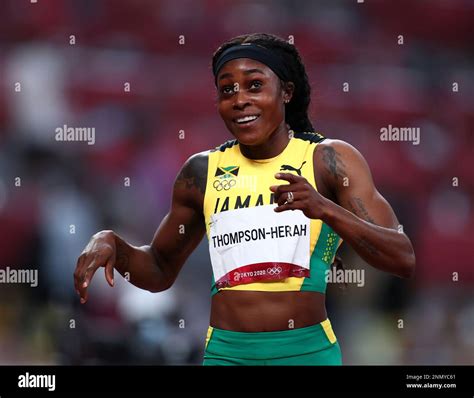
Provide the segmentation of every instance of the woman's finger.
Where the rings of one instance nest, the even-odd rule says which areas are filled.
[[[276,212],[280,212],[288,210],[296,210],[301,208],[301,202],[295,201],[297,202],[283,204],[274,208],[275,213]]]
[[[290,204],[302,199],[305,196],[300,192],[296,192],[290,191],[282,194],[279,197],[275,202],[280,206],[284,204]],[[290,192],[291,192],[292,199],[290,199]]]
[[[300,176],[290,173],[276,173],[275,176],[276,179],[280,179],[285,180],[291,183],[295,183],[303,181],[307,181],[306,180],[304,177]]]
[[[74,274],[74,282],[75,290],[78,295],[80,295],[79,286],[80,288],[82,271],[83,264],[86,258],[86,256],[84,253],[79,256],[76,264],[76,268]]]
[[[85,303],[88,298],[88,294],[87,289],[93,276],[95,272],[99,267],[97,260],[97,257],[94,257],[90,263],[87,260],[85,269],[82,277],[79,283],[79,290],[81,298],[81,303]]]
[[[105,266],[104,273],[105,271],[105,277],[110,286],[113,287],[114,285],[114,263],[115,263],[114,259],[111,258],[110,257]]]

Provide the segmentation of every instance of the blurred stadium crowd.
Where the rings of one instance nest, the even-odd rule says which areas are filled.
[[[317,130],[330,137],[346,140],[361,151],[371,167],[377,187],[390,202],[414,245],[417,258],[416,278],[405,282],[370,268],[343,244],[342,256],[347,267],[366,269],[365,287],[350,286],[344,291],[332,285],[328,293],[328,311],[341,345],[345,364],[474,364],[474,269],[473,260],[474,212],[473,205],[474,106],[473,41],[474,2],[468,0],[398,1],[304,1],[74,0],[0,0],[0,267],[39,269],[39,287],[10,284],[0,285],[0,364],[200,364],[209,317],[211,270],[206,240],[197,248],[171,290],[157,294],[142,291],[116,277],[117,287],[108,288],[101,272],[95,276],[88,304],[81,306],[74,292],[73,275],[76,259],[94,232],[111,228],[134,245],[148,244],[169,206],[174,178],[188,156],[232,139],[215,109],[215,91],[210,66],[212,53],[223,41],[242,33],[267,32],[293,38],[304,60],[313,89],[311,116]],[[380,129],[389,125],[421,128],[420,144],[380,141]],[[55,141],[55,128],[65,125],[96,128],[96,143]]]

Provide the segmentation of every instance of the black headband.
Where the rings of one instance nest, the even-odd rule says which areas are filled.
[[[215,62],[213,70],[216,86],[217,84],[217,77],[218,73],[225,63],[231,60],[242,58],[249,58],[260,62],[266,65],[283,81],[289,81],[289,75],[288,70],[283,61],[279,56],[272,51],[262,46],[252,43],[241,43],[243,44],[236,45],[229,48],[224,51]]]

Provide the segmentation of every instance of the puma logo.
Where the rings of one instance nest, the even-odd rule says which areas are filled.
[[[300,177],[301,175],[301,169],[306,162],[307,161],[303,161],[303,162],[299,168],[297,169],[290,165],[282,165],[280,171],[285,171],[289,170],[290,171],[295,171]]]

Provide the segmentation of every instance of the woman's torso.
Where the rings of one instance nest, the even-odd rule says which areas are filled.
[[[321,220],[306,220],[306,226],[295,220],[302,216],[289,211],[283,224],[288,223],[287,230],[282,226],[278,232],[288,232],[292,237],[276,234],[277,228],[270,229],[269,225],[274,217],[269,210],[273,200],[269,186],[287,183],[273,178],[276,172],[289,172],[303,176],[324,196],[333,199],[322,178],[315,170],[314,163],[315,149],[322,137],[316,134],[297,134],[289,143],[283,152],[275,158],[255,161],[242,156],[237,142],[231,141],[210,152],[208,164],[208,178],[203,205],[203,209],[213,266],[211,317],[211,326],[221,329],[252,332],[281,330],[311,326],[326,319],[324,270],[328,270],[341,239]],[[271,280],[259,280],[259,278],[273,278],[268,276],[247,277],[253,270],[255,274],[284,268],[283,272],[290,272],[286,278]],[[308,262],[309,271],[294,265],[290,271],[284,267],[293,262],[301,264]],[[248,233],[245,238],[243,231],[248,224],[246,231],[266,230],[267,240],[264,232],[259,236]],[[233,262],[245,266],[229,270],[218,268]],[[264,251],[275,250],[276,263],[259,260],[272,258]],[[239,229],[235,224],[242,223],[239,231],[233,230],[228,235],[221,232],[229,232],[228,227]],[[306,232],[307,236],[295,237],[294,233]],[[257,268],[251,268],[256,264],[264,264]],[[288,250],[291,259],[296,261],[288,261]],[[300,247],[307,247],[306,252]]]

